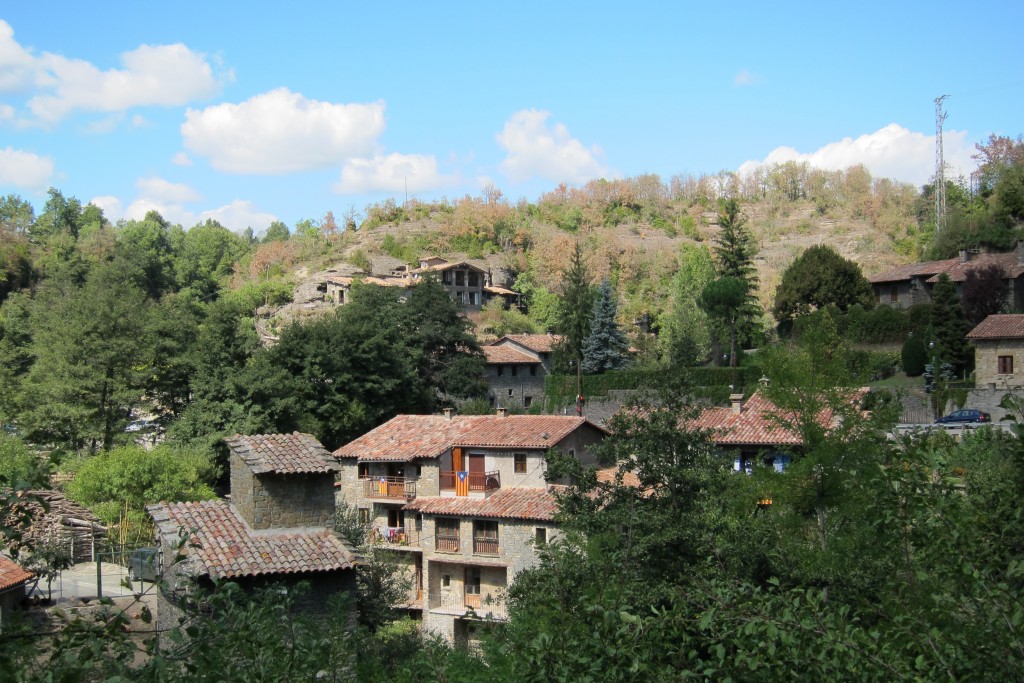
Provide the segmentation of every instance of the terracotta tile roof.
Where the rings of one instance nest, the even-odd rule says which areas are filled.
[[[786,446],[798,446],[802,444],[801,436],[783,427],[771,416],[776,415],[784,416],[774,404],[756,392],[743,404],[738,414],[730,407],[717,407],[706,410],[690,424],[695,427],[710,430],[712,439],[717,445]],[[818,417],[819,423],[826,427],[834,424],[834,418],[831,409],[825,408]],[[861,398],[867,390],[863,389],[852,390],[852,397]]]
[[[181,503],[163,503],[146,507],[163,537],[177,539],[181,530],[192,533],[182,550],[188,561],[194,564],[197,575],[208,575],[213,578],[233,578],[277,574],[336,571],[352,567],[354,554],[337,535],[325,528],[299,529],[281,529],[253,531],[230,505],[223,501],[205,501]]]
[[[562,340],[562,335],[542,334],[515,334],[511,335],[507,335],[493,342],[490,346],[499,346],[508,341],[514,342],[529,349],[538,353],[551,353],[555,345]]]
[[[506,519],[522,519],[546,521],[553,521],[557,507],[556,497],[546,488],[537,488],[518,488],[500,489],[486,498],[452,497],[428,497],[418,498],[406,505],[403,509],[433,515],[444,515]]]
[[[1002,269],[1006,277],[1015,279],[1024,273],[1024,266],[1020,262],[1017,251],[993,254],[980,254],[972,256],[966,263],[961,263],[959,259],[953,259],[954,263],[951,267],[944,271],[953,282],[962,282],[966,280],[969,271],[995,265]],[[937,281],[939,276],[935,275],[926,281],[933,284]]]
[[[448,417],[435,415],[399,415],[335,451],[336,458],[357,458],[361,460],[396,461],[410,461],[416,458],[436,458],[446,451],[464,430],[469,429],[475,417],[459,416]]]
[[[596,474],[598,483],[613,483],[619,471],[617,466],[610,467],[599,469]],[[641,485],[639,478],[634,472],[628,471],[623,473],[622,482],[624,486],[635,488],[639,488]]]
[[[547,449],[556,445],[574,431],[585,426],[606,434],[604,429],[582,417],[552,415],[542,416],[522,415],[454,416],[450,418],[433,415],[400,415],[335,451],[336,458],[357,458],[363,461],[410,461],[417,458],[436,458],[453,446],[471,447]]]
[[[488,364],[535,364],[540,363],[540,358],[527,354],[510,345],[503,345],[499,346],[481,346]]]
[[[0,592],[25,583],[34,577],[34,574],[22,568],[19,564],[8,558],[0,555]]]
[[[483,288],[486,292],[503,296],[518,296],[519,293],[504,287],[492,285],[487,285]]]
[[[496,416],[488,416],[475,422],[472,429],[462,434],[454,445],[472,447],[519,448],[546,449],[556,445],[579,428],[592,428],[604,434],[606,430],[581,417],[553,415],[510,415],[506,417]]]
[[[426,266],[413,270],[414,273],[433,272],[439,272],[455,268],[461,267],[480,272],[486,272],[486,270],[465,260],[460,261],[449,262]]]
[[[283,473],[329,473],[338,471],[338,463],[316,438],[308,434],[296,432],[289,434],[254,435],[250,436],[236,435],[225,440],[231,450],[242,458],[255,474],[270,472]]]
[[[1024,338],[1024,314],[995,314],[987,317],[966,335],[968,339],[1015,339]]]
[[[960,263],[959,258],[924,262],[901,265],[886,271],[868,277],[870,283],[880,283],[907,280],[913,277],[930,276],[947,271],[954,266]]]
[[[407,288],[417,283],[404,277],[353,276],[352,277],[344,276],[328,277],[328,282],[343,285],[350,285],[356,282],[360,282],[364,284],[370,284],[387,287],[396,287]]]

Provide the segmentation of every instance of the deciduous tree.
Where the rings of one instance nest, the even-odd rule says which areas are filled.
[[[829,305],[835,305],[841,312],[856,304],[871,307],[874,301],[873,293],[870,284],[855,263],[842,257],[828,245],[815,245],[802,252],[784,271],[775,295],[773,314],[780,323]]]

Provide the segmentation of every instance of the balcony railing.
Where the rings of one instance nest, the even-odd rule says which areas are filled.
[[[435,549],[444,552],[459,552],[460,546],[460,540],[459,536],[453,535],[435,535]]]
[[[420,539],[420,532],[410,528],[404,527],[374,527],[370,533],[370,538],[372,542],[398,546],[418,546]]]
[[[488,491],[500,489],[500,471],[481,472],[470,472],[467,474],[468,484],[468,490],[476,492],[481,491]],[[450,490],[456,490],[457,474],[455,471],[441,471],[439,474],[439,487],[441,491]]]
[[[497,538],[474,537],[473,542],[473,550],[474,554],[478,554],[495,555],[499,554],[499,544]]]
[[[480,593],[465,593],[459,590],[429,594],[429,609],[450,614],[463,615],[471,611],[481,618],[491,617],[502,619],[507,618],[507,609],[504,601],[493,587],[483,586]]]
[[[410,500],[416,497],[416,480],[403,477],[392,477],[383,476],[379,477],[363,477],[363,496],[369,498],[381,498]]]

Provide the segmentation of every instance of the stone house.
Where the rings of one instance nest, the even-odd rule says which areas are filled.
[[[230,451],[231,500],[156,504],[147,508],[157,528],[160,570],[165,584],[159,594],[158,615],[161,628],[171,628],[178,623],[180,601],[188,598],[196,585],[209,586],[214,580],[229,579],[249,589],[269,585],[293,585],[301,581],[309,582],[311,589],[301,606],[312,612],[326,610],[328,596],[354,587],[355,552],[335,532],[334,474],[338,471],[338,463],[314,437],[305,433],[235,436],[226,440]],[[173,562],[177,554],[185,556],[183,561]]]
[[[551,354],[555,345],[561,340],[561,336],[546,334],[519,334],[504,336],[496,341],[482,347],[486,359],[485,378],[490,388],[489,393],[492,405],[496,407],[516,407],[528,409],[537,401],[543,401],[545,379],[551,371]]]
[[[461,304],[465,312],[477,312],[486,303],[485,288],[492,285],[489,271],[466,261],[449,262],[438,257],[427,257],[421,261],[421,267],[411,271],[413,279],[418,279],[431,274],[436,275],[442,285],[457,302]]]
[[[1024,386],[1024,314],[999,314],[988,316],[967,334],[967,339],[973,343],[975,348],[975,384],[978,388],[1001,389]]]
[[[11,611],[16,608],[26,596],[26,588],[29,581],[33,579],[34,575],[6,556],[0,555],[0,628],[7,619]]]
[[[395,551],[414,584],[405,607],[424,622],[424,627],[453,641],[468,642],[481,618],[505,618],[504,590],[517,573],[536,562],[535,544],[547,542],[557,533],[553,520],[556,502],[545,479],[546,453],[553,448],[590,463],[592,446],[604,439],[604,430],[580,417],[513,415],[504,411],[491,416],[401,415],[335,451],[341,468],[337,478],[338,502],[359,509],[359,518],[372,526],[374,539]]]
[[[962,292],[962,285],[970,271],[995,266],[1001,270],[1009,288],[1007,305],[1014,310],[1024,309],[1024,241],[1018,243],[1014,251],[1003,253],[978,253],[962,250],[958,258],[902,265],[874,275],[868,278],[874,291],[878,303],[902,309],[918,304],[931,303],[931,292],[940,275],[945,274],[958,286],[958,291]]]

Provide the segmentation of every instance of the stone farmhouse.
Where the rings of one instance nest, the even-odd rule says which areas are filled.
[[[516,407],[527,409],[543,399],[545,378],[551,371],[551,354],[555,345],[561,340],[561,336],[546,334],[518,334],[508,335],[482,347],[486,359],[485,378],[490,387],[489,394],[493,407]]]
[[[590,463],[591,447],[603,439],[605,430],[580,417],[513,415],[503,411],[491,416],[400,415],[335,451],[340,464],[337,482],[337,502],[357,508],[360,519],[372,526],[374,539],[397,552],[413,584],[406,607],[414,617],[422,618],[425,629],[459,643],[473,642],[475,630],[482,620],[506,618],[504,591],[517,573],[537,562],[536,545],[548,542],[558,533],[554,521],[556,501],[545,478],[545,453],[552,448]]]
[[[6,556],[0,555],[0,628],[7,619],[10,612],[17,607],[26,596],[27,583],[33,579],[34,575]]]
[[[178,624],[180,600],[188,599],[195,584],[208,584],[213,579],[230,579],[249,589],[274,583],[288,585],[308,580],[312,588],[303,607],[311,611],[326,609],[328,596],[354,587],[355,553],[334,530],[335,519],[334,476],[339,466],[329,452],[310,434],[290,434],[235,436],[226,440],[230,450],[231,500],[156,504],[146,508],[156,525],[159,542],[160,569],[167,588],[159,593],[158,617],[161,628],[170,628]],[[172,561],[179,553],[185,556],[182,562]]]
[[[460,303],[466,312],[477,312],[487,303],[496,298],[502,299],[506,308],[518,303],[518,294],[508,288],[494,284],[491,271],[468,261],[451,262],[439,257],[428,256],[421,258],[419,268],[409,269],[404,266],[392,268],[387,274],[375,274],[331,275],[318,287],[323,293],[325,300],[336,305],[343,305],[349,302],[353,283],[360,282],[393,288],[399,298],[405,298],[409,290],[426,276],[435,275],[454,300]]]
[[[975,383],[978,388],[1001,389],[1024,386],[1024,314],[999,314],[988,316],[967,334],[967,339],[973,343],[975,348]]]
[[[886,304],[894,308],[908,308],[913,305],[931,302],[931,292],[940,275],[945,273],[958,287],[962,293],[962,285],[970,271],[995,266],[1001,270],[1009,288],[1007,305],[1014,310],[1024,309],[1024,241],[1018,243],[1014,251],[1003,253],[974,253],[963,249],[958,258],[903,265],[874,275],[869,278],[878,303]]]

